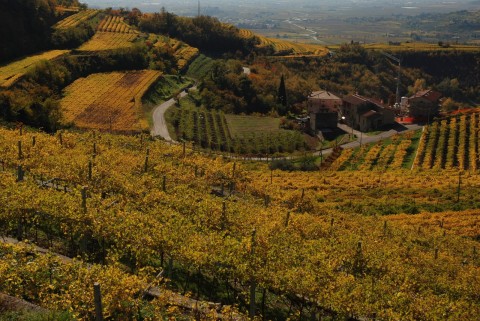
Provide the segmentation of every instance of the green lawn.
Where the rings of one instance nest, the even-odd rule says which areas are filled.
[[[284,130],[280,128],[280,118],[265,117],[253,116],[235,115],[227,114],[225,116],[232,137],[241,137],[254,132],[258,133],[262,132],[269,133],[279,132]]]

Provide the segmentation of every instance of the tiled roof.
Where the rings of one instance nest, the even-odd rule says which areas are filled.
[[[343,100],[351,104],[356,105],[367,103],[371,103],[376,105],[382,108],[386,108],[386,107],[382,102],[372,98],[369,98],[361,96],[361,95],[356,94],[354,95],[350,95],[343,98]]]
[[[437,102],[442,96],[443,95],[439,92],[435,91],[428,89],[430,90],[425,90],[417,92],[417,93],[410,97],[410,99],[419,98],[421,97],[426,99],[432,102]]]
[[[342,99],[329,92],[324,90],[321,90],[319,91],[312,92],[312,94],[308,97],[312,99],[333,100],[338,100]]]
[[[376,117],[380,117],[381,115],[381,114],[373,110],[371,110],[367,112],[362,115],[362,117],[369,118]]]

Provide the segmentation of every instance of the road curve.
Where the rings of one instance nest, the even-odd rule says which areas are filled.
[[[175,104],[175,100],[176,99],[172,98],[167,101],[155,107],[152,115],[153,127],[150,134],[154,137],[161,137],[167,141],[174,142],[170,135],[168,129],[165,118],[165,113],[169,108]],[[187,89],[180,92],[180,99],[188,95]],[[194,86],[189,90],[194,90],[197,88]]]

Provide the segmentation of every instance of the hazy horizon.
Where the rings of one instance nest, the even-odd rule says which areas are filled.
[[[200,0],[202,14],[221,15],[230,12],[241,11],[250,9],[265,10],[272,11],[290,9],[298,12],[302,12],[312,10],[327,10],[339,12],[346,11],[364,10],[368,8],[372,9],[372,15],[376,15],[380,14],[384,11],[389,13],[393,11],[399,14],[420,14],[424,12],[448,12],[462,10],[471,10],[480,9],[480,1],[463,0],[457,1],[444,1],[440,2],[432,0],[418,0],[414,1],[404,0],[395,0],[391,1],[379,0],[302,0],[293,2],[285,0],[265,0],[261,1],[249,0],[242,0],[238,1],[230,0]],[[109,7],[116,8],[138,8],[143,11],[148,12],[160,11],[162,7],[171,12],[182,15],[195,14],[198,12],[198,0],[141,0],[137,1],[133,0],[84,0],[80,1],[87,4],[93,8],[105,8]]]

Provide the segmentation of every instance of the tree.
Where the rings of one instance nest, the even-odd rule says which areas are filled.
[[[463,108],[464,106],[460,103],[449,97],[450,98],[445,99],[445,100],[442,104],[442,110],[446,112],[448,112],[455,111],[455,110]]]
[[[279,87],[278,92],[277,100],[279,104],[283,107],[282,109],[284,110],[278,112],[282,115],[286,114],[287,110],[287,95],[286,91],[284,75],[282,74]]]
[[[408,89],[410,94],[412,95],[418,92],[426,89],[426,80],[424,79],[416,79],[413,86],[409,86]]]

